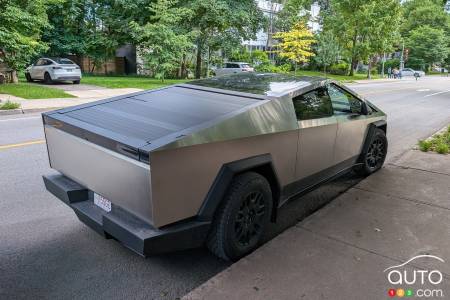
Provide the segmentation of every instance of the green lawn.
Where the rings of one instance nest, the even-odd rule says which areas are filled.
[[[110,88],[130,88],[149,89],[153,89],[173,84],[186,82],[188,80],[166,79],[163,83],[160,79],[156,79],[143,76],[111,76],[89,75],[83,75],[81,82],[84,84],[90,84]]]
[[[68,94],[61,90],[48,87],[31,83],[23,82],[21,79],[18,84],[0,84],[0,94],[7,94],[27,99],[35,99],[58,98],[70,98],[74,96]]]
[[[301,70],[296,72],[297,75],[311,76],[315,76],[326,77],[339,81],[344,82],[350,82],[356,80],[363,80],[367,79],[367,74],[355,74],[353,75],[355,76],[326,74],[318,71],[311,71]],[[381,75],[372,75],[372,79],[379,79]]]

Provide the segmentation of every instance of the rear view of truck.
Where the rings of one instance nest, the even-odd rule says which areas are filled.
[[[208,232],[209,223],[195,218],[203,200],[200,194],[191,202],[189,196],[182,196],[187,182],[170,182],[177,171],[164,162],[165,153],[178,150],[170,146],[186,137],[211,126],[215,122],[246,110],[263,102],[259,99],[231,94],[226,94],[187,85],[179,85],[113,98],[42,114],[50,164],[59,174],[44,177],[46,189],[72,208],[80,220],[107,238],[115,238],[127,247],[144,256],[155,253],[202,246]],[[204,191],[206,186],[211,185],[217,170],[210,170],[211,178],[200,184],[205,187],[192,190]],[[180,166],[178,172],[190,172]]]

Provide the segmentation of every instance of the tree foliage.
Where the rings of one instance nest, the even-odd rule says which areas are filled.
[[[42,31],[48,27],[46,8],[48,1],[42,0],[0,0],[0,60],[6,63],[14,72],[26,66],[32,58],[47,49],[47,44],[41,40]],[[14,73],[14,81],[17,81],[17,77]]]
[[[141,27],[136,23],[132,23],[134,30],[134,35],[139,44],[139,50],[143,53],[147,65],[154,73],[155,77],[160,78],[163,82],[169,73],[176,69],[187,53],[193,46],[192,41],[192,36],[188,33],[181,32],[178,27],[183,17],[192,13],[188,8],[176,7],[177,0],[160,0],[150,5],[149,10],[152,15],[150,22]]]
[[[434,63],[443,63],[447,58],[449,54],[448,40],[448,36],[446,36],[445,31],[442,29],[433,28],[427,25],[425,25],[411,31],[409,37],[407,41],[407,45],[411,50],[410,54],[410,59],[418,59],[431,66]]]
[[[315,48],[316,53],[315,60],[319,65],[324,67],[324,72],[327,73],[327,67],[331,65],[337,61],[339,57],[340,53],[340,48],[336,38],[331,31],[325,31],[320,34],[317,41],[316,50]]]
[[[370,62],[372,57],[383,52],[392,50],[395,42],[398,38],[398,29],[401,19],[401,6],[399,0],[330,0],[331,12],[329,16],[325,17],[324,24],[324,29],[333,31],[346,55],[350,58],[351,64],[350,74],[351,76],[358,61],[366,61]]]
[[[313,33],[309,30],[303,22],[299,22],[295,24],[291,31],[285,32],[280,32],[274,35],[274,38],[279,39],[280,43],[275,46],[279,50],[275,50],[281,57],[289,60],[294,63],[296,67],[300,63],[308,62],[310,57],[312,57],[314,54],[311,49],[311,46],[315,41]]]

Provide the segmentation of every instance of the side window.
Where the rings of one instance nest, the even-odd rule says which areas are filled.
[[[46,65],[51,65],[54,63],[50,60],[45,60],[45,65],[48,66]]]
[[[348,92],[344,90],[333,84],[328,86],[328,91],[331,101],[334,112],[335,115],[348,114],[357,113],[361,113],[362,105],[361,101],[354,96]]]
[[[293,97],[293,102],[296,114],[298,120],[302,120],[322,118],[332,116],[333,112],[330,98],[325,88],[320,88],[294,98]]]
[[[43,65],[43,59],[40,59],[36,62],[35,66],[39,66]]]

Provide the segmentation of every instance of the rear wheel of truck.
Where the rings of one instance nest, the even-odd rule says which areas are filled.
[[[264,176],[254,172],[249,172],[236,176],[233,180],[224,198],[215,215],[211,230],[208,237],[207,245],[211,252],[222,259],[234,261],[244,256],[257,248],[260,242],[266,227],[269,222],[272,209],[272,196],[270,185]]]

